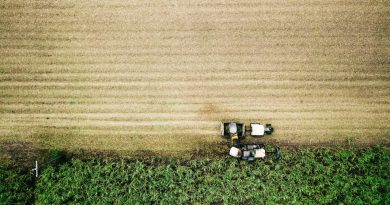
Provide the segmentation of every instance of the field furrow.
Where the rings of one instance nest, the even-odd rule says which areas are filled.
[[[289,0],[281,2],[271,0],[259,1],[255,0],[233,1],[220,0],[212,1],[200,0],[188,2],[176,1],[148,1],[144,0],[133,2],[117,0],[55,1],[43,1],[3,0],[0,4],[0,141],[30,141],[45,147],[58,147],[70,149],[129,150],[145,150],[167,152],[181,152],[224,140],[219,137],[219,121],[232,121],[272,123],[276,132],[267,138],[246,140],[297,144],[340,143],[352,138],[356,143],[390,143],[390,39],[389,20],[390,6],[388,2],[379,0],[362,1],[344,0]]]

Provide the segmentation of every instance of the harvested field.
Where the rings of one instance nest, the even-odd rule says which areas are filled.
[[[44,147],[57,147],[70,149],[125,150],[133,151],[142,149],[165,152],[181,152],[219,141],[219,120],[238,120],[248,123],[254,121],[272,123],[277,131],[267,140],[282,143],[307,144],[335,142],[340,143],[348,139],[358,143],[390,143],[390,72],[389,45],[390,5],[388,1],[319,0],[256,1],[252,0],[236,1],[125,1],[115,0],[100,1],[92,0],[42,1],[2,0],[0,6],[0,141],[24,141],[33,142]]]

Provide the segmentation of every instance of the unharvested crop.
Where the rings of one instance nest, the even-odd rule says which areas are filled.
[[[340,149],[334,150],[325,148],[305,149],[285,152],[282,160],[268,159],[250,164],[230,158],[220,158],[184,160],[176,159],[164,160],[157,158],[152,158],[145,161],[117,161],[92,159],[88,160],[73,160],[57,168],[46,168],[38,180],[35,191],[36,204],[96,203],[109,204],[185,204],[192,203],[213,204],[217,203],[232,204],[332,204],[342,203],[349,204],[388,204],[390,200],[390,163],[390,152],[386,149],[377,147],[362,150],[350,149]]]
[[[34,193],[33,194],[34,187],[33,189],[34,180],[32,175],[26,171],[22,171],[18,169],[13,169],[0,163],[0,204],[25,204],[31,201]]]

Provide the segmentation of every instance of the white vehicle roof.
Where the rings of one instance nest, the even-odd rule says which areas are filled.
[[[241,153],[241,150],[235,147],[231,147],[229,154],[234,157],[238,157],[236,158],[240,157]]]
[[[253,123],[255,124],[251,124],[251,128],[252,130],[251,135],[254,136],[260,136],[264,135],[264,129],[265,131],[264,125],[259,124],[257,123]]]
[[[237,127],[236,123],[230,123],[229,126],[229,131],[232,135],[233,134],[237,133]]]
[[[255,149],[255,158],[264,158],[266,154],[265,149],[261,148],[262,149]]]

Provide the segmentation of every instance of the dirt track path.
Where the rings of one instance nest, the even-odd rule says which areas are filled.
[[[117,0],[105,1],[26,1],[2,0],[0,6],[0,140],[15,140],[32,141],[46,147],[53,147],[128,150],[147,149],[158,151],[179,151],[192,149],[204,143],[219,141],[218,133],[220,120],[258,121],[275,125],[276,131],[270,140],[282,142],[306,143],[340,142],[351,136],[355,142],[367,143],[390,142],[390,103],[389,24],[390,4],[385,1],[320,0],[256,1],[198,1],[194,2],[170,1],[143,1],[125,2]]]

